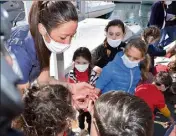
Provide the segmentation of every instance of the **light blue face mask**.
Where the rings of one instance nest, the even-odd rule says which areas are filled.
[[[136,61],[131,61],[125,54],[120,58],[122,58],[124,65],[128,68],[133,68],[139,66],[140,60]]]

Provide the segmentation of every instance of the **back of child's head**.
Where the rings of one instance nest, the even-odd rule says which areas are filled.
[[[145,29],[144,30],[142,34],[142,37],[146,43],[147,44],[151,44],[152,42],[157,40],[158,39],[159,41],[160,35],[160,29],[156,26],[151,26]]]
[[[141,62],[140,64],[141,74],[142,80],[147,80],[148,76],[148,74],[150,66],[150,57],[147,53],[148,48],[145,42],[140,38],[137,38],[130,40],[126,46],[125,51],[126,54],[131,48],[132,47],[136,48],[137,49],[141,52],[141,58],[143,58],[142,64]]]
[[[74,53],[73,58],[72,60],[74,61],[79,57],[81,57],[85,59],[90,63],[91,63],[92,58],[91,53],[88,48],[84,47],[82,47],[78,48]]]
[[[60,133],[61,133],[65,131],[69,128],[70,122],[71,120],[75,118],[75,112],[71,105],[71,94],[68,89],[61,85],[49,85],[36,89],[30,89],[27,95],[24,99],[25,104],[25,108],[24,112],[22,116],[23,128],[25,136],[56,136]]]
[[[98,100],[96,101],[94,111],[94,115],[95,121],[99,131],[100,136],[152,136],[153,132],[153,125],[152,114],[151,110],[145,102],[141,99],[133,95],[129,94],[125,92],[117,91],[111,91],[100,96]]]
[[[172,86],[172,77],[170,76],[169,72],[162,71],[158,73],[155,77],[154,81],[156,85],[163,85],[167,88]]]

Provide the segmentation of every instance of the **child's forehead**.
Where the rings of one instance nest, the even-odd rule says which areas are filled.
[[[132,46],[133,47],[129,47],[126,51],[126,55],[131,56],[129,57],[133,57],[137,59],[141,59],[142,58],[142,54],[139,49],[136,48]]]
[[[80,56],[75,58],[77,59],[75,61],[83,62],[87,62],[88,60],[87,61],[84,57]]]

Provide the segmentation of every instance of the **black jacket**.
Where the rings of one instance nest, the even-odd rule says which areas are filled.
[[[108,64],[108,62],[112,61],[117,53],[121,51],[123,51],[124,47],[125,49],[126,43],[122,42],[117,48],[114,48],[107,44],[107,47],[103,46],[105,45],[103,44],[99,46],[92,52],[93,64],[94,66],[98,66],[102,68]],[[107,49],[111,51],[110,55],[108,57],[107,53]]]
[[[171,1],[173,2],[169,5],[167,10],[166,11],[167,13],[172,14],[176,16],[176,1]],[[176,19],[172,21],[166,21],[166,26],[176,26]]]

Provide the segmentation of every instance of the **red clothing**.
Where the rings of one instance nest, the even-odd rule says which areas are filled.
[[[67,133],[65,131],[63,136],[67,136]]]
[[[159,64],[155,66],[154,71],[154,75],[155,75],[160,72],[162,71],[169,72],[169,70],[167,66],[160,64]]]
[[[164,96],[160,90],[158,90],[158,88],[153,84],[141,84],[143,85],[138,86],[135,91],[135,96],[137,96],[144,100],[149,106],[151,109],[153,113],[154,111],[155,108],[160,109],[164,108],[165,106],[165,101]],[[154,114],[153,117],[154,119]]]
[[[76,73],[74,73],[75,75],[74,79],[73,77],[71,78],[69,74],[68,81],[68,82],[72,83],[83,82],[89,82],[88,70],[87,70],[84,72],[80,72],[75,68],[74,72]]]

